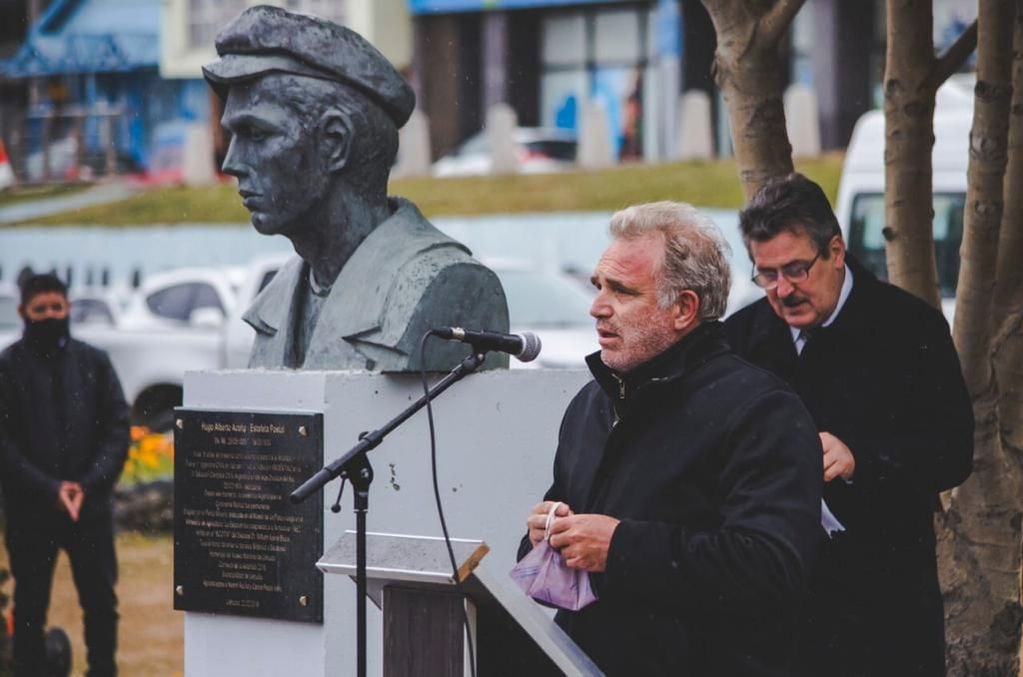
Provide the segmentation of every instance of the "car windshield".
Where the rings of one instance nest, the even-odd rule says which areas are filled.
[[[93,324],[107,324],[111,325],[115,323],[113,313],[109,305],[101,299],[79,298],[72,301],[70,312],[70,322],[78,324],[84,323]]]
[[[508,303],[511,328],[561,328],[589,326],[593,323],[589,315],[590,298],[580,285],[559,275],[531,270],[496,270],[505,291]]]
[[[577,142],[573,140],[560,138],[551,138],[550,134],[539,133],[535,134],[518,134],[515,139],[517,144],[524,148],[528,155],[570,162],[575,160],[577,149]],[[487,134],[484,130],[474,135],[467,140],[456,150],[455,155],[463,156],[489,153],[489,140]]]
[[[933,203],[934,214],[933,225],[937,270],[941,295],[946,298],[954,297],[958,278],[959,252],[962,237],[965,195],[952,193],[934,194]],[[884,196],[879,194],[858,194],[853,201],[850,228],[849,249],[867,268],[880,279],[887,280],[886,252],[883,230],[885,225]]]
[[[528,155],[549,158],[556,160],[571,162],[575,160],[576,155],[577,143],[570,141],[544,140],[528,142],[524,144]]]
[[[17,312],[18,300],[12,296],[0,296],[0,330],[16,329],[22,325],[21,319]]]

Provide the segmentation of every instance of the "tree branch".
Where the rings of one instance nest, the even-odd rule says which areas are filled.
[[[739,0],[701,0],[714,25],[718,40],[720,42],[724,34],[733,29],[736,24],[741,23],[740,18],[740,14],[743,7]]]
[[[760,32],[769,43],[776,43],[788,29],[795,16],[804,4],[805,0],[777,0],[771,10],[759,21],[764,29]]]
[[[959,69],[969,56],[977,48],[977,20],[973,22],[942,55],[937,58],[926,81],[931,90],[934,91]]]

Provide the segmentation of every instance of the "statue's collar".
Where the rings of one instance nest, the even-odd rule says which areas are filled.
[[[379,275],[381,271],[407,258],[410,241],[409,230],[427,222],[414,204],[402,198],[388,198],[391,216],[375,228],[359,246],[345,264],[333,285],[320,319],[331,316],[334,329],[342,336],[351,336],[375,329],[383,313],[386,295],[367,293],[361,287]],[[301,258],[297,256],[287,262],[258,296],[243,318],[262,333],[274,334],[287,327],[296,292],[303,284],[307,268]],[[362,301],[357,303],[347,302],[356,297]],[[340,310],[337,314],[330,309]]]

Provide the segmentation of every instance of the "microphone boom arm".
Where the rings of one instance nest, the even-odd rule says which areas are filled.
[[[290,502],[294,504],[300,503],[344,472],[347,464],[353,459],[379,446],[387,435],[455,383],[479,368],[485,359],[485,352],[480,352],[474,347],[473,353],[468,356],[455,368],[425,394],[379,429],[361,435],[358,443],[339,457],[313,474],[289,495]]]

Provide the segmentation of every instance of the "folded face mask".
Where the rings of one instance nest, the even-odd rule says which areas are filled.
[[[554,520],[556,510],[562,503],[555,503],[548,513],[545,526],[544,539],[531,550],[510,572],[511,577],[526,594],[542,603],[567,610],[576,611],[596,601],[597,598],[591,587],[588,572],[568,567],[560,553],[549,544],[551,526]]]

